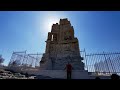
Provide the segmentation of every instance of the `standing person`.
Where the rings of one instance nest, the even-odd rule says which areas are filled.
[[[69,62],[66,66],[67,75],[67,79],[71,79],[72,70],[72,66]]]

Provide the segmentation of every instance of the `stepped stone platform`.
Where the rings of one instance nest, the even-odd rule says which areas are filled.
[[[67,75],[66,77],[67,74],[65,70],[39,70],[39,68],[35,69],[26,68],[20,67],[12,67],[8,69],[11,71],[15,71],[17,73],[21,73],[26,74],[27,72],[28,75],[35,76],[34,80],[35,79],[67,79]],[[96,79],[94,78],[99,77],[101,79],[109,79],[112,77],[108,76],[101,76],[93,75],[89,74],[87,70],[73,70],[72,73],[72,79]]]
[[[26,72],[29,74],[39,75],[48,76],[52,78],[66,79],[67,78],[66,74],[67,75],[66,71],[62,70],[40,70],[42,71],[37,71],[35,72],[33,71],[34,72],[30,71]],[[72,79],[89,79],[88,72],[84,70],[73,70],[72,73]]]

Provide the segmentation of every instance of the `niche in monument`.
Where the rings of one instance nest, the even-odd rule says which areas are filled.
[[[52,25],[51,32],[48,32],[48,36],[46,42],[46,49],[40,62],[40,68],[44,70],[64,70],[65,67],[68,62],[71,63],[75,71],[76,70],[84,70],[84,63],[82,61],[83,59],[80,54],[79,45],[78,39],[75,37],[74,36],[74,29],[70,22],[67,18],[63,19],[60,19],[59,24],[57,23]]]

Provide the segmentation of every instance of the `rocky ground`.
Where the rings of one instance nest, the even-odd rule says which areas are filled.
[[[27,76],[23,74],[19,73],[17,73],[9,71],[2,69],[0,69],[0,79],[34,79],[36,77],[34,76]]]
[[[26,74],[18,73],[12,71],[1,69],[0,70],[0,79],[55,79],[47,76],[38,75],[36,76],[34,75],[30,75]]]

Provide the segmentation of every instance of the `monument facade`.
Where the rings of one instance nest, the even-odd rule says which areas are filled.
[[[40,62],[40,68],[43,70],[64,70],[67,63],[68,65],[68,63],[72,64],[74,70],[84,70],[84,63],[82,62],[83,58],[81,56],[80,52],[78,39],[75,37],[74,36],[74,29],[70,22],[67,18],[63,19],[60,19],[59,23],[53,24],[51,30],[51,32],[48,32],[48,36],[46,42],[46,49]]]

